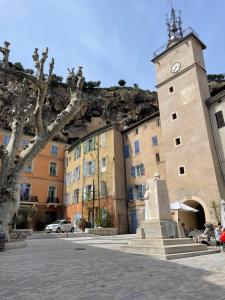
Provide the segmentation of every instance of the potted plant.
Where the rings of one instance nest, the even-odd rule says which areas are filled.
[[[83,231],[85,230],[87,223],[86,219],[84,218],[82,218],[78,220],[77,223],[78,227]]]

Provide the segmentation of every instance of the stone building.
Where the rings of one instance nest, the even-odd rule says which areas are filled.
[[[17,218],[17,228],[32,228],[36,230],[42,230],[45,226],[47,224],[51,223],[57,219],[62,218],[64,214],[63,203],[63,189],[64,167],[64,159],[65,145],[57,142],[49,142],[46,146],[35,158],[30,166],[27,167],[21,179],[20,203],[21,203]],[[5,147],[9,142],[10,132],[2,129],[0,131],[0,145],[4,143]],[[30,136],[24,136],[21,146],[21,151],[31,138]]]
[[[153,176],[156,172],[161,173],[161,178],[165,179],[166,175],[165,166],[165,161],[162,144],[163,144],[160,122],[159,112],[157,112],[130,126],[123,131],[124,137],[124,150],[126,173],[128,208],[129,230],[131,233],[135,233],[138,226],[144,218],[145,211],[144,210],[144,200],[145,184],[148,178]]]
[[[101,222],[108,222],[107,226],[111,225],[117,228],[118,233],[127,233],[127,206],[126,195],[125,174],[123,150],[123,137],[119,128],[117,125],[107,125],[94,131],[78,140],[67,149],[66,157],[64,203],[66,207],[66,216],[75,222],[81,218],[87,220],[92,228],[95,224],[102,225]]]
[[[193,207],[198,209],[199,213],[195,214],[180,213],[179,219],[185,223],[187,227],[193,227],[202,229],[205,221],[217,222],[214,206],[219,204],[220,198],[224,199],[225,191],[225,187],[212,132],[208,109],[205,102],[210,96],[209,88],[203,55],[203,51],[206,47],[197,34],[190,28],[184,31],[182,31],[180,18],[176,16],[175,12],[172,8],[171,17],[167,24],[168,26],[169,40],[165,46],[156,52],[152,61],[155,65],[156,69],[156,76],[162,133],[163,145],[163,150],[165,155],[166,167],[166,179],[169,193],[170,201],[180,201]]]

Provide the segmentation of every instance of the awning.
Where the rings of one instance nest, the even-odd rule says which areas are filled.
[[[170,203],[170,209],[173,210],[185,211],[188,212],[188,211],[191,212],[197,212],[199,211],[179,201],[177,201],[175,202]]]

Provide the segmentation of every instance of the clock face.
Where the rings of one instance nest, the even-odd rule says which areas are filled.
[[[178,62],[177,62],[173,64],[171,68],[171,72],[173,73],[177,73],[180,69],[181,68],[181,64]]]

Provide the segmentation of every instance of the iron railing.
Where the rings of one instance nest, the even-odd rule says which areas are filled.
[[[47,203],[60,203],[59,198],[57,197],[47,197],[46,202]]]
[[[153,58],[157,57],[158,56],[162,53],[168,49],[168,42],[166,43],[161,47],[155,51],[153,53]],[[197,37],[199,37],[197,33],[190,27],[188,27],[188,28],[182,31],[182,38],[184,38],[190,34],[192,33]]]
[[[30,195],[32,196],[28,195],[20,195],[20,202],[38,202],[38,197],[36,196]]]

